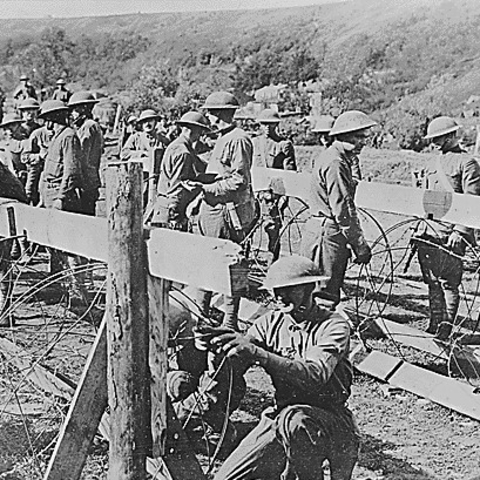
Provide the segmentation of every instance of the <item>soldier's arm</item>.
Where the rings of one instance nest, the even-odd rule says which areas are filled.
[[[134,134],[130,135],[125,144],[122,148],[120,156],[120,159],[125,161],[135,157],[136,156],[144,156],[142,153],[142,155],[138,152],[137,143],[138,136],[134,133]]]
[[[63,139],[62,146],[64,169],[61,183],[59,191],[59,199],[63,201],[70,192],[76,188],[81,187],[81,152],[80,141],[76,135],[68,135]]]
[[[204,192],[217,198],[221,201],[230,201],[232,194],[243,190],[247,188],[250,174],[252,154],[253,147],[251,141],[247,138],[240,138],[230,144],[231,164],[231,172],[228,177],[221,178],[211,184],[204,185]]]

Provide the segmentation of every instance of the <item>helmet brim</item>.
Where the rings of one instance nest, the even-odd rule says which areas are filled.
[[[311,283],[325,282],[330,278],[327,276],[322,276],[319,275],[315,276],[309,276],[302,278],[289,281],[282,282],[281,284],[276,282],[274,283],[266,281],[258,288],[264,290],[272,290],[276,288],[280,288],[292,286],[308,284]]]
[[[460,128],[460,126],[456,125],[458,126],[452,126],[452,127],[439,132],[437,132],[433,134],[427,134],[424,138],[425,140],[429,140],[435,138],[436,138],[458,131]]]
[[[187,126],[185,127],[193,126],[201,128],[207,131],[211,131],[211,129],[209,126],[202,124],[198,122],[190,121],[183,121],[180,120],[176,121],[176,124],[180,126]]]
[[[332,128],[329,133],[330,136],[333,136],[348,133],[352,133],[371,128],[376,125],[377,125],[377,122],[372,122],[358,127],[356,128],[350,128],[338,129]]]

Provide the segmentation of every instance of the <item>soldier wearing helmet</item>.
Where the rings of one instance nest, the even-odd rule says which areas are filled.
[[[100,162],[104,147],[103,133],[100,126],[93,118],[93,109],[97,101],[91,92],[83,91],[73,93],[68,102],[70,110],[71,125],[75,130],[80,141],[82,157],[82,171],[83,183],[81,195],[81,212],[87,215],[95,216],[96,208],[96,203],[99,197],[99,189],[101,185],[100,172]]]
[[[253,160],[255,166],[297,171],[293,142],[285,139],[278,134],[278,126],[280,122],[280,117],[278,113],[271,109],[264,109],[257,118],[257,122],[262,126],[262,134],[254,138],[254,155]],[[268,249],[273,255],[273,260],[277,260],[280,253],[280,239],[279,235],[282,225],[284,211],[288,204],[287,197],[278,195],[269,190],[259,192],[258,197],[260,204],[262,219],[262,224],[268,238]]]
[[[251,174],[253,148],[252,141],[244,131],[236,126],[233,119],[236,110],[239,106],[237,99],[229,92],[214,92],[208,96],[203,106],[212,128],[218,134],[218,138],[211,154],[206,173],[214,173],[214,179],[211,183],[189,182],[192,188],[196,188],[202,192],[203,199],[200,208],[197,225],[198,232],[202,235],[211,237],[228,239],[241,244],[253,227],[256,220],[256,205],[252,187]],[[236,329],[240,297],[235,298],[226,298],[224,324]],[[211,292],[201,291],[198,299],[206,315],[208,315],[211,296]]]
[[[69,125],[69,107],[59,100],[47,100],[42,103],[39,117],[45,121],[46,128],[52,135],[46,155],[44,169],[42,173],[40,189],[43,207],[71,212],[81,212],[80,192],[83,186],[82,167],[82,156],[80,140],[75,132]],[[86,294],[83,284],[83,278],[72,273],[67,280],[67,291],[71,305],[85,305]],[[58,251],[52,251],[52,268],[56,270],[64,269],[71,272],[79,263],[79,259]]]
[[[16,113],[6,113],[3,118],[0,126],[4,131],[5,138],[1,143],[0,149],[3,151],[4,162],[9,169],[25,184],[26,174],[26,170],[25,166],[21,161],[21,156],[23,148],[22,141],[26,139],[26,137],[21,127],[23,121],[20,115]]]
[[[66,82],[64,78],[59,78],[56,82],[56,87],[52,95],[52,99],[55,100],[59,100],[67,104],[69,100],[72,95],[72,93],[66,86]]]
[[[39,102],[33,98],[27,98],[20,103],[17,109],[20,113],[22,117],[23,121],[21,128],[27,139],[33,131],[40,127],[40,125],[37,121],[37,117],[40,106]]]
[[[352,471],[357,460],[359,443],[358,432],[351,412],[345,404],[351,392],[352,368],[348,358],[350,338],[350,326],[345,318],[318,305],[313,296],[317,283],[327,281],[312,261],[304,257],[295,255],[282,258],[271,265],[263,285],[276,298],[277,308],[256,320],[244,335],[236,332],[216,332],[212,328],[208,348],[217,356],[226,356],[236,377],[254,365],[262,367],[271,378],[275,391],[275,404],[264,411],[258,424],[230,455],[217,473],[214,479],[267,478],[293,478],[304,479],[323,478],[323,464],[328,458],[332,478],[350,479]]]
[[[459,287],[463,273],[462,257],[468,244],[474,245],[474,230],[461,225],[455,225],[438,222],[428,222],[414,238],[424,281],[429,287],[430,321],[427,331],[445,341],[451,334],[459,306]],[[458,133],[459,125],[453,118],[442,116],[432,120],[428,126],[425,139],[431,140],[438,155],[433,165],[427,170],[423,185],[426,189],[480,196],[480,167],[475,159],[468,155],[460,146]]]
[[[301,247],[302,254],[312,259],[329,279],[321,294],[333,309],[340,300],[340,290],[343,283],[348,261],[353,249],[356,263],[367,264],[371,258],[371,251],[364,237],[357,213],[354,199],[356,186],[353,170],[359,155],[366,142],[370,129],[376,123],[362,112],[354,110],[342,113],[336,120],[330,132],[334,140],[331,146],[319,155],[315,163],[312,176],[310,202],[311,217],[306,224]]]
[[[28,98],[32,98],[37,99],[37,95],[34,87],[30,84],[28,76],[23,74],[20,78],[20,84],[16,88],[13,95],[14,100],[16,101],[17,105],[22,101]]]
[[[198,175],[204,172],[206,166],[200,159],[195,152],[194,146],[203,134],[210,131],[208,120],[199,112],[191,111],[184,114],[176,123],[181,129],[180,136],[167,147],[162,163],[152,224],[159,224],[177,230],[187,231],[188,221],[186,214],[187,207],[197,194],[199,189],[191,189],[188,184],[189,180],[195,181]]]

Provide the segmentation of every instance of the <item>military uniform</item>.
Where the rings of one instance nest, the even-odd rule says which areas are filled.
[[[72,95],[72,91],[71,93],[68,89],[58,88],[56,89],[55,89],[52,96],[52,100],[59,100],[65,103],[68,103],[68,101]]]
[[[76,126],[76,132],[79,138],[80,142],[82,157],[82,171],[83,183],[81,197],[81,210],[83,214],[95,216],[96,203],[99,197],[99,189],[101,185],[100,172],[100,164],[104,146],[103,134],[98,123],[91,119],[87,118],[81,124]]]
[[[152,223],[169,226],[185,231],[187,230],[187,224],[186,209],[188,205],[195,197],[197,193],[192,192],[182,186],[182,182],[188,180],[195,180],[199,173],[203,173],[205,169],[205,165],[198,157],[189,141],[183,134],[182,134],[167,147],[164,157],[162,161],[154,215]]]
[[[295,171],[297,170],[293,143],[274,133],[272,136],[260,135],[254,139],[254,166],[281,169]],[[273,255],[273,261],[279,257],[281,244],[279,236],[282,225],[283,209],[286,205],[285,198],[272,192],[271,190],[259,192],[258,197],[260,205],[263,226],[268,237],[268,249]]]
[[[32,98],[37,99],[37,95],[35,89],[31,84],[27,83],[28,84],[19,84],[15,90],[13,96],[14,99],[18,102],[20,102],[28,98]]]
[[[465,253],[466,245],[475,243],[473,229],[459,225],[455,225],[438,222],[428,222],[416,235],[414,240],[418,250],[418,257],[424,281],[428,285],[430,305],[430,321],[428,332],[437,334],[439,338],[446,339],[450,334],[459,307],[459,287],[463,273],[463,266],[462,257]],[[480,195],[480,167],[476,160],[465,153],[459,146],[439,156],[431,168],[426,170],[422,183],[424,188],[431,190],[452,192],[473,195]],[[452,249],[446,246],[452,232],[457,232],[463,240],[460,245]]]
[[[313,260],[318,266],[322,274],[329,277],[326,287],[320,292],[322,296],[336,304],[340,301],[340,290],[343,283],[348,261],[351,255],[349,245],[355,253],[367,246],[357,213],[354,198],[357,183],[352,174],[352,166],[355,160],[355,156],[351,151],[351,144],[336,141],[320,155],[316,162],[312,175],[310,198],[310,206],[311,218],[307,221],[303,235],[301,250],[303,255]]]
[[[332,478],[349,479],[357,458],[359,442],[358,431],[350,411],[346,405],[352,382],[352,369],[348,358],[350,329],[347,321],[342,317],[314,305],[307,319],[298,324],[288,313],[272,312],[257,320],[246,334],[257,349],[253,360],[271,376],[275,392],[275,405],[266,409],[262,414],[259,424],[246,436],[237,448],[228,458],[215,476],[216,480],[257,479],[272,480],[296,478],[302,480],[323,479],[323,463],[328,457]]]

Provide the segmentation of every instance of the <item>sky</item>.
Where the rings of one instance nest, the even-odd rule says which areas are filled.
[[[53,17],[57,18],[136,13],[140,12],[145,13],[218,10],[235,10],[300,6],[338,2],[343,0],[0,0],[0,18],[38,18]]]

